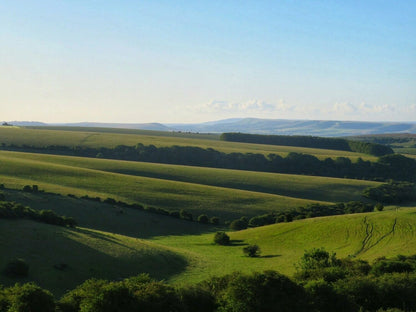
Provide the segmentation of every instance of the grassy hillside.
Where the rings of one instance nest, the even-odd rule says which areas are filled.
[[[367,187],[379,185],[381,183],[369,181],[333,178],[271,173],[221,169],[174,165],[99,159],[49,155],[2,151],[0,156],[17,160],[31,160],[74,167],[98,170],[108,172],[174,181],[178,181],[204,185],[225,187],[235,189],[267,193],[312,200],[338,202],[356,200],[362,200],[361,192]]]
[[[19,257],[25,258],[32,267],[29,279],[34,280],[59,294],[66,288],[70,288],[84,278],[93,276],[115,279],[140,272],[148,272],[153,276],[164,279],[172,283],[194,283],[213,276],[226,274],[236,270],[246,272],[274,269],[289,275],[295,272],[294,265],[306,250],[315,247],[324,247],[329,251],[335,251],[339,257],[353,256],[371,261],[380,256],[408,255],[416,253],[416,242],[414,238],[416,229],[416,208],[403,208],[371,213],[317,218],[278,224],[229,233],[233,244],[229,246],[219,246],[212,243],[216,228],[128,209],[122,214],[117,214],[113,206],[105,204],[47,194],[30,194],[6,190],[6,195],[9,200],[15,200],[39,209],[51,207],[60,214],[65,214],[75,217],[82,227],[75,230],[28,221],[0,220],[0,253],[8,256],[1,259],[0,267],[4,266],[8,258]],[[243,256],[242,248],[248,244],[258,244],[262,250],[261,258],[250,258]],[[62,263],[68,264],[68,270],[55,270],[54,265]],[[3,277],[1,283],[5,284],[14,282]],[[53,256],[49,251],[54,249]],[[146,240],[138,239],[145,236]]]
[[[416,208],[403,208],[398,211],[393,210],[374,213],[347,215],[300,220],[289,223],[283,223],[236,232],[228,233],[233,241],[232,246],[218,246],[212,244],[213,234],[207,234],[195,236],[175,236],[154,238],[153,241],[163,245],[176,247],[182,250],[181,254],[185,255],[198,253],[202,257],[192,266],[188,266],[184,272],[178,276],[174,276],[169,280],[180,283],[191,281],[198,281],[213,275],[221,275],[237,270],[247,272],[273,269],[289,275],[295,272],[295,265],[306,250],[315,247],[323,247],[327,250],[336,252],[338,257],[354,256],[358,258],[371,261],[381,256],[391,257],[399,254],[410,255],[416,253]],[[262,251],[261,257],[251,258],[243,256],[242,248],[247,244],[258,244]]]
[[[160,132],[145,131],[141,131],[136,134],[130,132],[120,133],[119,129],[100,130],[94,133],[92,129],[81,128],[85,131],[72,131],[19,128],[0,127],[0,143],[21,145],[38,146],[56,145],[98,147],[114,147],[121,144],[125,145],[134,146],[139,143],[146,145],[152,144],[158,147],[175,145],[182,146],[195,146],[203,148],[212,148],[222,152],[231,153],[259,153],[267,155],[273,153],[285,156],[290,152],[307,153],[322,159],[326,158],[349,157],[354,161],[359,157],[365,160],[376,160],[374,156],[350,152],[308,148],[265,145],[219,141],[217,136],[212,137],[208,136],[195,134],[191,136],[172,136],[168,131],[164,137]]]
[[[117,206],[88,200],[53,194],[41,193],[30,193],[14,190],[6,189],[2,191],[5,195],[8,201],[14,201],[38,210],[46,209],[50,209],[54,211],[59,215],[70,216],[76,219],[79,226],[138,238],[147,238],[155,236],[184,235],[199,234],[215,230],[214,226],[208,225],[204,225],[179,219],[134,209],[125,208],[121,208]]]
[[[71,229],[25,220],[0,220],[0,268],[4,268],[9,261],[14,258],[23,258],[29,265],[29,276],[25,279],[19,279],[19,282],[34,281],[44,288],[51,289],[58,295],[76,286],[88,278],[93,277],[111,279],[119,279],[145,272],[158,279],[167,278],[184,270],[187,265],[187,259],[167,247],[162,247],[150,242],[130,237],[84,228]],[[4,285],[13,285],[17,279],[9,279],[0,274],[0,283]]]
[[[37,184],[42,189],[52,192],[64,194],[99,196],[103,198],[110,197],[129,202],[135,202],[175,210],[185,209],[197,216],[203,213],[213,216],[219,216],[222,220],[234,219],[243,215],[251,216],[305,205],[312,201],[290,197],[257,192],[247,191],[204,185],[128,175],[56,164],[37,160],[16,158],[0,152],[0,181],[10,187],[22,188],[25,184]]]

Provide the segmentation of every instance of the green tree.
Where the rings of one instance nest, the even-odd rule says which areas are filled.
[[[230,242],[230,238],[225,232],[217,231],[214,237],[214,242],[215,244],[224,245],[228,245]]]
[[[55,304],[53,296],[50,292],[41,288],[33,283],[28,283],[21,285],[17,284],[13,287],[9,289],[10,305],[9,312],[55,312]]]
[[[197,220],[198,220],[199,223],[205,224],[209,223],[209,219],[207,215],[203,214],[199,216]]]
[[[255,244],[253,245],[249,245],[243,248],[243,253],[247,256],[251,257],[255,257],[259,256],[261,251],[259,246]]]

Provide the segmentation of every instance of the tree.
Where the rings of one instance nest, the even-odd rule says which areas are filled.
[[[192,221],[193,221],[193,217],[192,214],[187,211],[183,209],[181,209],[179,213],[180,214],[180,218],[185,220]]]
[[[224,245],[228,245],[230,242],[230,237],[224,232],[219,231],[219,232],[216,233],[214,237],[214,242],[215,244]]]
[[[29,266],[25,261],[24,259],[18,258],[10,261],[7,265],[4,271],[5,275],[9,276],[10,277],[24,277],[28,276]]]
[[[218,225],[220,220],[218,217],[215,216],[211,218],[210,221],[211,224]]]
[[[207,215],[203,214],[198,217],[198,222],[203,224],[207,224],[209,221],[209,219]]]
[[[28,284],[21,285],[17,284],[9,290],[10,292],[10,301],[11,305],[8,311],[19,312],[55,312],[55,305],[53,295],[48,291],[41,288],[33,283],[26,283]]]
[[[384,207],[381,203],[377,203],[375,206],[376,210],[379,211],[383,211]]]
[[[255,245],[249,245],[243,248],[243,253],[247,256],[251,257],[255,257],[259,256],[261,251],[258,245],[254,244]]]

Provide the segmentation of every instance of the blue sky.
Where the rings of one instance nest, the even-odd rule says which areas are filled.
[[[416,121],[416,2],[412,1],[200,1],[88,1],[84,0],[50,1],[16,1],[2,0],[0,6],[0,120],[35,120],[49,122],[99,121],[106,122],[197,122],[236,117],[258,117],[262,118]]]

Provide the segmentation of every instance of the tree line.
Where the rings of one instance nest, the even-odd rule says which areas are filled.
[[[275,213],[269,213],[252,217],[253,218],[242,217],[231,222],[229,226],[233,230],[242,230],[251,227],[256,227],[278,223],[287,222],[291,222],[294,220],[299,220],[309,218],[346,214],[373,212],[376,206],[381,211],[383,206],[360,202],[361,201],[351,201],[346,203],[328,204],[324,204],[316,203],[310,204],[305,207],[301,206],[296,208],[281,212]]]
[[[312,136],[286,135],[264,135],[240,133],[223,133],[220,137],[221,140],[235,142],[240,142],[261,144],[290,146],[314,148],[347,151],[362,153],[378,156],[382,156],[395,153],[390,147],[380,144],[349,140],[340,138],[332,138]]]
[[[415,183],[395,181],[390,181],[389,183],[383,184],[376,187],[370,187],[366,188],[363,192],[363,196],[382,203],[394,204],[398,204],[411,201],[416,201],[416,185]]]
[[[18,203],[7,201],[0,201],[0,219],[28,219],[33,220],[39,222],[61,226],[74,227],[78,224],[77,223],[74,218],[70,217],[62,216],[57,215],[54,211],[50,210],[36,210],[22,205]],[[0,200],[2,197],[0,194]]]
[[[360,158],[355,162],[346,157],[328,158],[321,160],[312,155],[292,152],[284,157],[274,154],[265,155],[256,153],[225,153],[209,148],[205,149],[193,146],[181,146],[157,147],[153,145],[144,145],[140,143],[135,146],[120,145],[113,148],[98,148],[75,146],[75,147],[52,145],[40,147],[24,145],[20,146],[2,144],[2,149],[19,151],[45,153],[65,155],[102,158],[172,164],[244,170],[321,176],[386,181],[391,179],[402,181],[416,181],[416,160],[397,154],[381,156],[376,162],[365,161]]]
[[[33,283],[17,284],[12,287],[0,288],[0,312],[22,311],[41,312],[129,312],[133,311],[156,312],[191,312],[195,311],[206,312],[269,312],[278,311],[283,312],[310,311],[331,312],[335,311],[348,312],[416,311],[416,256],[405,256],[401,255],[388,259],[381,257],[370,264],[366,261],[349,258],[340,259],[322,248],[315,248],[306,251],[298,263],[296,273],[292,279],[275,271],[254,272],[249,274],[238,272],[219,277],[214,277],[194,285],[171,286],[163,282],[153,280],[147,275],[143,274],[118,281],[111,281],[92,279],[86,281],[74,289],[69,291],[58,300],[48,291]]]

